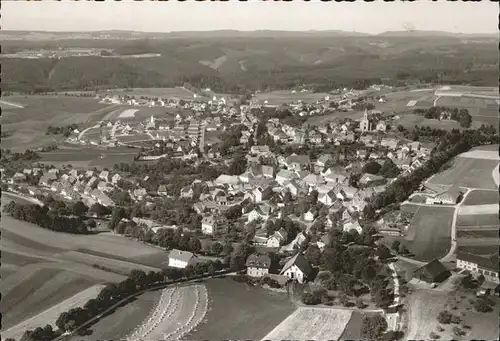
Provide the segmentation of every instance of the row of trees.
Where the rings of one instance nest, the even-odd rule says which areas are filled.
[[[86,234],[90,232],[82,217],[68,217],[59,215],[58,210],[51,210],[46,206],[41,206],[34,204],[27,204],[29,205],[20,204],[12,201],[4,207],[3,211],[16,219],[21,220],[58,232],[63,232],[77,234]]]
[[[427,119],[441,119],[442,115],[444,119],[450,119],[459,122],[461,127],[465,128],[469,128],[472,122],[472,118],[469,113],[468,109],[464,108],[461,109],[455,108],[438,107],[434,106],[427,109],[414,109],[414,113],[423,116]]]
[[[58,135],[62,134],[64,137],[68,137],[78,126],[75,124],[71,124],[69,125],[60,127],[56,127],[50,126],[47,128],[46,135]]]

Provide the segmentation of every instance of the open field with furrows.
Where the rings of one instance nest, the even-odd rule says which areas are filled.
[[[196,330],[186,335],[183,339],[189,340],[212,339],[216,340],[229,339],[247,339],[260,340],[296,309],[285,293],[274,292],[258,287],[253,287],[243,283],[236,282],[229,278],[221,278],[219,279],[212,279],[205,282],[208,292],[209,304],[205,320],[197,326]]]
[[[73,123],[85,125],[90,122],[98,120],[115,106],[105,104],[101,104],[92,98],[57,96],[9,96],[8,101],[13,101],[23,106],[23,108],[17,108],[0,103],[2,110],[2,116],[0,120],[3,131],[12,132],[12,136],[2,139],[2,147],[17,150],[23,150],[29,148],[34,149],[48,144],[52,144],[57,140],[62,138],[59,136],[52,136],[44,135],[48,126],[65,126]]]
[[[87,335],[83,336],[73,336],[67,339],[67,341],[100,340],[124,340],[127,335],[131,333],[140,322],[146,320],[148,316],[155,308],[158,305],[162,292],[161,290],[156,290],[143,293],[122,306],[118,307],[112,311],[87,329]]]
[[[453,217],[454,208],[450,207],[436,206],[419,206],[411,222],[404,240],[410,251],[415,255],[415,259],[422,261],[429,261],[435,258],[439,258],[447,253],[450,247],[451,241],[451,225]],[[404,205],[405,208],[412,204]]]
[[[473,254],[481,255],[485,255],[489,256],[498,253],[498,248],[499,248],[498,244],[494,245],[490,244],[491,245],[479,245],[469,246],[457,245],[457,252],[461,251]]]
[[[429,182],[434,184],[451,185],[455,185],[460,187],[464,187],[486,189],[491,189],[493,190],[498,188],[493,179],[492,172],[498,164],[498,161],[494,160],[489,160],[464,157],[455,158],[451,167],[443,172],[437,174],[430,179]]]
[[[269,105],[279,105],[285,103],[301,101],[305,103],[311,103],[320,100],[324,100],[326,96],[333,98],[333,95],[326,93],[320,93],[302,92],[298,91],[294,93],[290,91],[273,91],[271,92],[262,92],[255,95],[254,99],[263,104],[267,100]]]
[[[351,317],[352,311],[346,310],[323,308],[318,308],[300,307],[280,324],[268,334],[264,338],[264,340],[283,340],[292,339],[305,340],[309,339],[328,340],[336,340],[340,338]]]
[[[489,238],[487,239],[494,238],[499,239],[499,233],[500,225],[497,225],[497,226],[490,229],[465,230],[459,229],[457,231],[457,238],[461,239],[462,238]]]
[[[193,93],[185,88],[179,87],[173,88],[136,88],[124,90],[125,89],[112,90],[101,93],[104,95],[119,95],[124,96],[124,95],[140,97],[140,96],[153,97],[159,97],[167,99],[169,98],[188,99],[193,99]]]
[[[467,238],[463,238],[457,239],[457,245],[460,247],[490,246],[500,246],[500,239],[497,234],[497,236],[491,237],[485,237]]]
[[[57,329],[55,323],[60,314],[74,308],[81,307],[89,300],[97,297],[98,294],[104,286],[102,285],[94,285],[63,301],[42,312],[6,330],[2,331],[2,337],[20,339],[26,330],[32,330],[38,327],[42,327],[48,324],[52,325],[53,329]],[[34,311],[34,307],[23,303],[23,307],[26,309],[30,309],[30,311]],[[51,296],[46,299],[52,299],[52,296]],[[43,290],[43,287],[38,290]],[[28,300],[33,298],[29,297]],[[6,314],[4,310],[2,311]]]
[[[463,205],[477,205],[494,204],[498,204],[500,199],[498,191],[490,191],[474,190],[470,192],[469,192],[467,196],[463,202]]]

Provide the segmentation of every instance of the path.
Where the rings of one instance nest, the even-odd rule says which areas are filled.
[[[495,168],[492,173],[492,175],[494,182],[495,182],[496,186],[500,186],[500,162]]]
[[[467,195],[473,190],[469,188],[465,194],[464,194],[462,199],[459,204],[457,204],[454,212],[453,217],[451,229],[451,246],[449,251],[445,256],[441,258],[441,262],[447,262],[454,261],[455,259],[455,252],[457,244],[456,239],[456,231],[457,219],[460,208],[463,204],[464,203],[467,196]]]
[[[84,135],[88,130],[92,129],[96,129],[100,127],[100,124],[96,124],[96,125],[86,128],[81,132],[80,133],[78,136],[78,140],[81,140]]]
[[[7,198],[8,197],[10,196],[16,198],[28,201],[34,204],[41,205],[39,206],[44,206],[44,203],[35,198],[29,196],[25,196],[12,192],[6,191],[2,191],[2,194],[5,194]]]
[[[5,101],[1,100],[0,99],[0,104],[3,104],[11,106],[18,108],[24,108],[24,106],[10,102]]]
[[[400,284],[398,275],[393,263],[389,263],[388,265],[392,272],[392,278],[394,282],[394,302],[388,307],[391,308],[397,307],[400,303]],[[394,313],[386,314],[386,318],[388,326],[388,330],[392,330],[396,331],[400,330],[401,315],[399,311]]]

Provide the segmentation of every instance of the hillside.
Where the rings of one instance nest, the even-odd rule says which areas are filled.
[[[1,58],[4,67],[3,84],[6,91],[33,91],[37,89],[81,89],[99,87],[167,87],[188,81],[198,86],[207,86],[222,92],[241,92],[245,89],[278,89],[295,85],[314,84],[331,88],[337,86],[354,86],[383,80],[390,83],[417,81],[441,82],[477,85],[497,85],[498,56],[497,47],[487,38],[475,38],[474,43],[468,43],[461,38],[437,33],[411,35],[395,32],[374,36],[338,31],[278,32],[268,31],[242,32],[229,30],[209,32],[173,32],[155,36],[151,33],[119,32],[120,38],[135,35],[137,39],[73,39],[68,34],[57,40],[2,40],[3,52],[9,54],[25,51],[54,51],[60,49],[108,49],[113,51],[111,58],[96,56],[72,57],[56,59],[41,59]],[[159,54],[155,57],[137,58],[133,56],[151,53]]]

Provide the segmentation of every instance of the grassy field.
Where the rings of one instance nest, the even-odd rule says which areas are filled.
[[[427,119],[423,116],[412,114],[401,114],[399,120],[393,121],[394,126],[401,125],[406,128],[411,129],[416,125],[423,126],[428,126],[432,128],[446,130],[461,129],[459,123],[455,121],[449,120],[441,120],[443,121],[432,119]]]
[[[463,202],[463,205],[473,205],[494,204],[498,204],[498,203],[500,199],[498,191],[490,191],[472,190],[467,196]]]
[[[229,278],[208,280],[205,284],[208,290],[209,304],[208,311],[205,319],[195,330],[183,338],[192,340],[211,339],[216,340],[231,339],[247,339],[260,340],[296,309],[286,295],[257,287],[252,287],[242,283],[238,283]]]
[[[488,245],[464,246],[458,245],[457,250],[457,251],[461,251],[473,254],[482,255],[491,255],[497,253],[498,253],[498,245]]]
[[[113,95],[127,95],[131,96],[133,95],[137,97],[143,96],[150,97],[175,98],[184,99],[193,99],[193,93],[181,87],[177,87],[173,88],[136,88],[128,90],[117,90],[107,91],[102,94]]]
[[[458,229],[457,232],[457,238],[497,238],[498,240],[498,236],[500,225],[499,225],[493,229],[489,230],[482,229],[474,230],[464,230]]]
[[[407,234],[404,239],[410,251],[415,255],[415,259],[422,261],[428,261],[443,256],[449,251],[451,240],[451,226],[454,209],[450,207],[442,207],[420,206],[414,216],[409,226]]]
[[[300,100],[306,103],[311,103],[320,100],[324,100],[326,96],[334,97],[326,93],[320,93],[300,92],[293,93],[290,91],[273,91],[271,92],[264,92],[256,94],[254,99],[264,104],[264,101],[268,101],[268,105],[279,105],[284,103],[288,103],[292,101],[296,102]]]
[[[484,226],[495,226],[499,224],[499,219],[498,214],[480,214],[476,215],[458,215],[457,222],[457,226],[461,226],[465,227],[470,226],[475,226],[479,227]]]
[[[461,206],[459,210],[459,215],[489,215],[497,213],[499,209],[498,204],[483,204],[483,205]]]
[[[154,266],[148,267],[138,264],[134,264],[133,257],[144,256],[153,256],[166,258],[164,251],[135,242],[122,237],[109,234],[89,235],[73,235],[55,232],[13,219],[7,215],[2,215],[1,223],[2,237],[2,268],[6,267],[7,271],[2,271],[2,280],[0,284],[2,295],[0,306],[4,314],[3,327],[9,327],[37,314],[95,284],[101,284],[121,281],[125,277],[118,274],[93,268],[91,264],[98,263],[109,267],[128,271],[133,268],[154,269]],[[129,262],[91,256],[74,251],[85,248],[99,252],[103,251],[117,257],[121,257]],[[9,201],[2,197],[2,204]]]
[[[128,334],[132,332],[137,325],[139,323],[147,318],[149,313],[156,307],[161,295],[161,291],[150,291],[139,296],[125,305],[117,308],[110,314],[104,317],[89,328],[87,336],[74,336],[67,341],[100,340],[117,340],[125,338]]]
[[[343,341],[348,340],[361,340],[362,336],[361,331],[362,321],[365,316],[372,316],[374,313],[366,313],[359,311],[353,311],[351,316],[339,340]]]
[[[265,336],[264,340],[289,340],[293,339],[304,340],[312,339],[325,340],[335,340],[340,338],[344,330],[350,319],[352,314],[352,310],[347,310],[324,308],[318,308],[300,307],[267,335]]]
[[[2,147],[16,150],[23,150],[27,148],[35,148],[54,143],[55,140],[61,139],[61,136],[52,136],[44,135],[48,126],[62,126],[74,123],[79,124],[86,124],[89,122],[97,120],[108,111],[111,106],[98,103],[94,98],[55,96],[9,96],[8,100],[22,105],[25,108],[15,108],[1,103],[2,113],[1,122],[3,131],[13,132],[12,136],[2,139]]]
[[[429,182],[434,184],[453,185],[464,187],[486,189],[496,189],[498,188],[493,181],[492,172],[497,165],[499,161],[491,160],[487,160],[459,157],[454,160],[452,167],[432,177]]]

